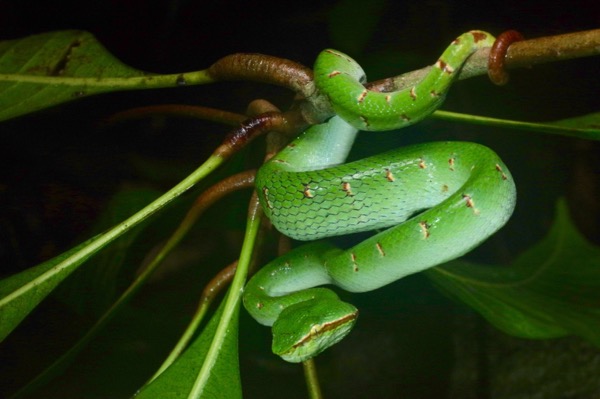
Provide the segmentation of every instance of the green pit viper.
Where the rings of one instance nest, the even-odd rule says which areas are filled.
[[[273,327],[273,352],[289,362],[300,362],[315,356],[347,335],[355,323],[358,312],[354,306],[344,302],[330,289],[314,287],[331,284],[351,292],[364,292],[379,288],[406,276],[459,257],[474,248],[503,226],[512,214],[516,199],[515,185],[507,168],[493,151],[478,144],[461,142],[429,143],[403,148],[351,163],[344,163],[358,130],[391,130],[412,124],[426,117],[440,106],[458,71],[469,56],[479,48],[492,46],[494,37],[485,32],[472,30],[454,40],[419,84],[397,92],[383,93],[366,90],[362,83],[367,79],[360,66],[348,56],[335,50],[326,50],[320,53],[313,67],[316,89],[328,96],[336,115],[325,123],[312,126],[260,169],[256,178],[256,189],[265,213],[280,232],[296,240],[316,240],[327,237],[387,228],[349,249],[340,249],[325,241],[317,241],[300,247],[276,259],[260,270],[245,287],[243,299],[246,310],[261,324]]]

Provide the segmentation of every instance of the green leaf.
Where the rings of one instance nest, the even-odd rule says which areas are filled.
[[[237,346],[239,323],[238,318],[241,298],[261,221],[251,206],[247,221],[247,227],[235,274],[229,290],[218,310],[202,333],[188,349],[173,363],[163,372],[150,383],[141,389],[139,396],[149,398],[175,398],[186,397],[190,399],[205,398],[241,398],[241,384],[239,372],[238,350]]]
[[[556,125],[576,128],[583,129],[587,129],[595,131],[600,135],[600,112],[596,112],[589,114],[580,116],[561,120],[552,123]]]
[[[443,266],[428,270],[426,274],[444,291],[453,297],[458,298],[477,311],[492,324],[509,334],[525,338],[546,339],[572,334],[582,337],[600,347],[600,248],[589,243],[580,234],[569,219],[566,203],[562,200],[558,202],[556,220],[548,235],[535,246],[518,257],[512,265],[492,267],[461,261],[455,261]]]
[[[80,265],[116,239],[123,235],[160,210],[214,170],[219,165],[223,162],[223,158],[216,156],[211,156],[198,168],[166,193],[138,212],[101,235],[97,236],[49,261],[6,279],[0,282],[0,342],[4,339],[28,313],[64,279]]]
[[[59,267],[62,262],[96,240],[99,236],[91,239],[50,260],[0,281],[0,343],[54,288],[82,264],[88,257],[82,258],[75,262],[71,262],[63,267]]]
[[[493,126],[498,127],[546,133],[592,140],[600,140],[600,113],[594,113],[578,117],[562,120],[542,123],[517,121],[457,113],[447,111],[437,110],[432,115],[433,118],[443,120],[481,125],[489,127]]]
[[[0,121],[86,96],[110,91],[153,88],[207,83],[212,81],[204,71],[183,74],[163,75],[150,74],[127,66],[113,56],[89,32],[69,30],[45,33],[14,40],[0,41]]]
[[[129,77],[144,76],[143,72],[127,67],[106,51],[90,33],[78,31],[60,31],[31,36],[21,39],[0,42],[0,120],[6,119],[80,97],[114,89],[106,85],[89,86],[84,78]]]
[[[166,370],[151,383],[141,389],[135,398],[163,398],[167,399],[174,398],[188,398],[206,360],[225,307],[227,301],[223,300],[221,304],[203,331],[183,354]],[[204,399],[215,398],[229,398],[233,399],[242,397],[238,353],[238,325],[239,301],[229,322],[223,342],[218,351],[217,357],[209,372],[210,374],[199,397]]]

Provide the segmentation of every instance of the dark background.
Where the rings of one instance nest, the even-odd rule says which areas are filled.
[[[53,30],[80,29],[92,32],[107,49],[128,65],[151,72],[172,73],[203,69],[224,55],[239,52],[258,52],[292,59],[310,66],[320,50],[330,46],[347,52],[362,64],[372,80],[429,65],[455,36],[470,29],[482,29],[496,34],[514,28],[531,38],[597,28],[600,21],[596,1],[525,2],[521,1],[377,1],[357,6],[357,2],[123,1],[93,2],[0,1],[0,40],[5,40]],[[152,188],[163,192],[196,167],[209,154],[228,130],[222,127],[191,120],[153,119],[100,129],[98,123],[115,112],[135,106],[174,103],[206,105],[241,112],[252,98],[267,98],[284,109],[293,96],[284,90],[250,83],[234,82],[201,87],[109,94],[93,97],[0,124],[0,275],[8,275],[56,255],[90,234],[90,228],[113,194],[125,188]],[[448,397],[454,388],[459,354],[456,321],[465,316],[485,346],[494,336],[475,316],[439,295],[420,275],[378,291],[353,298],[361,310],[360,325],[345,343],[319,359],[324,388],[329,397]],[[235,257],[241,235],[248,193],[226,201],[202,222],[175,262],[172,273],[157,279],[138,301],[77,359],[77,363],[38,397],[127,397],[146,379],[161,359],[195,307],[199,290],[209,277]],[[591,142],[529,133],[428,121],[403,133],[361,137],[355,157],[411,142],[451,139],[471,140],[487,144],[501,155],[516,178],[520,199],[514,218],[494,242],[473,255],[480,261],[505,263],[541,238],[552,222],[556,198],[567,196],[575,222],[591,241],[600,242],[598,226],[598,146]],[[598,58],[558,62],[512,72],[510,85],[498,88],[481,77],[460,83],[451,93],[444,109],[530,121],[561,119],[598,111]],[[0,346],[0,396],[21,386],[72,343],[94,319],[93,314],[77,312],[61,298],[52,298]],[[278,361],[268,350],[269,333],[243,316],[240,342],[243,383],[246,397],[306,397],[300,369]],[[186,206],[176,207],[145,236],[148,242],[160,243]],[[473,371],[475,397],[488,397],[492,388],[483,370]],[[257,158],[245,153],[219,176],[250,165]],[[150,247],[132,254],[128,274],[134,272]]]

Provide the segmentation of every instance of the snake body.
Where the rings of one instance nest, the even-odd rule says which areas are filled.
[[[493,38],[485,32],[473,31],[456,38],[421,83],[412,88],[393,93],[368,92],[361,83],[362,70],[349,56],[327,49],[319,55],[315,64],[315,81],[318,89],[328,96],[337,115],[325,123],[311,127],[258,171],[256,186],[263,209],[276,228],[286,235],[299,240],[311,240],[369,230],[386,229],[351,248],[340,249],[323,240],[304,245],[273,261],[259,271],[245,287],[244,306],[259,323],[273,327],[273,352],[290,362],[299,362],[315,356],[340,340],[352,329],[358,313],[355,307],[340,300],[332,290],[316,286],[332,284],[351,292],[363,292],[377,289],[408,275],[459,257],[474,248],[504,225],[514,210],[516,195],[514,183],[507,168],[493,151],[479,144],[454,142],[430,143],[403,148],[351,163],[343,163],[358,130],[386,130],[404,126],[424,118],[440,105],[457,71],[469,55],[479,47],[491,45]]]

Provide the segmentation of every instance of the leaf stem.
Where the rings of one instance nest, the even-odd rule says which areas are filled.
[[[226,195],[243,188],[252,188],[254,181],[255,171],[251,170],[234,175],[219,182],[203,193],[195,202],[178,227],[161,250],[146,268],[154,270],[165,257],[183,238],[205,210]],[[149,384],[168,368],[183,351],[196,331],[214,298],[233,277],[237,265],[236,261],[218,274],[205,288],[195,314],[180,339],[167,358],[146,384]],[[143,274],[147,274],[148,270],[144,270]]]
[[[157,75],[159,74],[149,74],[141,76],[117,77],[80,77],[58,76],[14,74],[0,74],[0,82],[10,82],[42,84],[54,86],[74,86],[79,87],[100,89],[95,92],[118,90],[124,90],[147,89],[171,87],[190,85],[198,85],[214,83],[216,80],[209,75],[207,70],[202,70],[184,73]]]
[[[313,357],[303,362],[303,366],[306,382],[307,387],[309,392],[309,399],[321,399],[323,398],[319,382],[316,365]]]
[[[216,330],[208,352],[192,388],[188,395],[188,399],[196,399],[200,398],[208,382],[211,375],[211,371],[218,358],[232,318],[236,309],[240,304],[243,291],[252,257],[254,247],[261,221],[262,211],[255,192],[250,202],[247,222],[247,226],[236,272],[229,291],[225,300],[225,304],[222,315]]]

